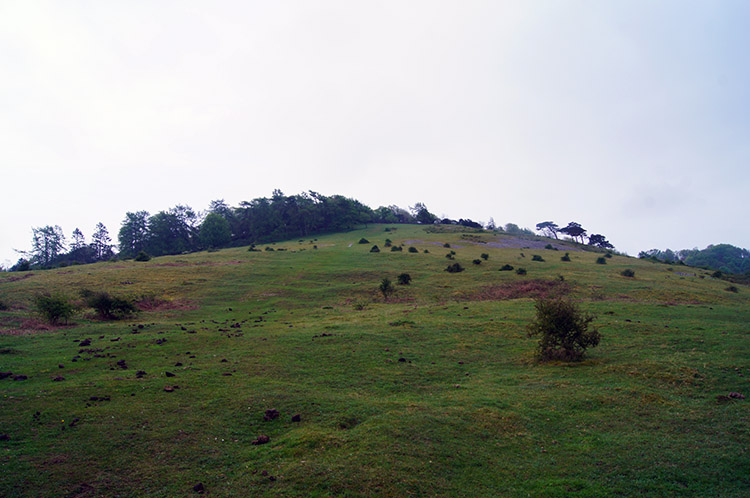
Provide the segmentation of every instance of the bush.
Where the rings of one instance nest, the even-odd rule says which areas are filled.
[[[150,255],[149,255],[144,251],[143,250],[139,252],[135,258],[135,261],[143,262],[148,261],[151,259]]]
[[[547,244],[545,247],[545,249],[552,250],[556,250],[554,251],[560,250],[551,244]]]
[[[448,259],[453,260],[454,258],[454,257],[453,253],[448,253],[444,256]]]
[[[46,295],[37,295],[35,298],[35,305],[37,310],[50,324],[55,325],[64,321],[66,324],[68,320],[74,314],[74,308],[67,298],[61,295]]]
[[[390,250],[392,251],[390,252],[402,252],[403,249],[402,246],[392,246]]]
[[[408,252],[413,253],[418,253],[418,251],[416,247],[412,246],[410,246],[408,250]]]
[[[635,276],[635,272],[633,270],[629,269],[626,269],[621,272],[621,274],[622,276],[632,278]]]
[[[484,261],[488,260],[489,256],[490,255],[486,253],[482,253],[480,256]]]
[[[428,252],[430,251],[426,249],[425,248],[423,252],[426,254],[430,253]]]
[[[8,305],[4,302],[0,300],[0,311],[3,311],[8,310]]]
[[[373,245],[369,252],[374,253],[379,253],[380,251],[380,250],[377,245]]]
[[[738,288],[735,286],[734,285],[727,287],[725,290],[730,292],[737,293],[739,292]]]
[[[603,265],[607,264],[606,258],[602,257],[598,257],[596,260],[596,263],[599,264]]]
[[[369,240],[368,240],[365,238],[361,238],[358,242],[358,244],[369,244]]]
[[[403,273],[399,275],[398,274],[397,280],[399,285],[409,285],[412,279],[412,277],[407,273]]]
[[[391,239],[386,239],[384,245],[384,247],[391,247],[392,243]]]
[[[541,257],[543,256],[537,255],[532,255],[532,261],[542,262],[546,261]]]
[[[266,246],[264,250],[268,252],[272,252],[276,250],[274,248],[270,246]]]
[[[516,274],[521,275],[525,275],[527,274],[527,270],[524,268],[519,267],[516,271]]]
[[[604,257],[610,259],[614,256],[613,255],[611,252],[606,252],[608,253],[605,253]]]
[[[383,278],[380,284],[379,289],[383,296],[387,302],[388,298],[395,290],[390,280],[386,277],[387,278]]]
[[[133,302],[122,298],[110,296],[107,292],[99,292],[93,293],[90,291],[82,291],[81,293],[85,300],[87,306],[93,308],[102,319],[111,320],[122,319],[137,311]]]
[[[464,271],[464,268],[458,263],[454,263],[446,267],[445,271],[449,272],[450,273],[456,273]]]
[[[482,260],[480,259],[475,259],[471,262],[476,265],[480,265],[482,262]]]
[[[723,277],[723,273],[722,272],[717,270],[718,271],[715,271],[710,275],[714,278],[720,279]]]
[[[512,265],[506,264],[499,269],[499,271],[511,271],[515,268]]]
[[[451,247],[449,243],[444,243],[443,246],[445,248],[449,248]]]
[[[580,361],[588,347],[594,347],[599,344],[601,336],[597,329],[588,330],[590,323],[596,318],[592,315],[581,311],[576,304],[563,298],[553,298],[551,299],[539,299],[536,303],[536,317],[527,328],[529,336],[541,336],[537,348],[537,355],[540,360]]]
[[[561,261],[566,262],[570,262],[571,260],[571,259],[568,252],[566,252],[564,256],[561,257]]]

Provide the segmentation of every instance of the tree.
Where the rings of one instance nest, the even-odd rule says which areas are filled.
[[[497,229],[497,227],[493,218],[491,216],[487,224],[486,225],[486,229],[489,230],[493,231]]]
[[[603,235],[599,234],[592,234],[589,238],[589,245],[591,245],[605,249],[613,249],[614,247]]]
[[[541,336],[537,348],[537,356],[542,360],[580,361],[588,347],[594,347],[599,344],[601,336],[597,329],[588,330],[590,324],[596,317],[580,310],[576,304],[564,298],[538,299],[535,305],[536,311],[536,317],[527,328],[529,336]]]
[[[566,234],[573,238],[575,240],[579,240],[583,245],[587,231],[578,223],[574,222],[570,222],[567,226],[559,230],[559,232]]]
[[[70,250],[73,251],[83,248],[86,244],[85,242],[85,238],[83,234],[79,229],[80,228],[75,228],[72,234],[72,241],[70,246]]]
[[[65,238],[61,227],[56,226],[47,226],[39,228],[32,228],[33,235],[31,255],[33,261],[43,266],[47,266],[64,251],[65,245]]]
[[[97,260],[109,259],[113,254],[111,239],[107,229],[103,223],[99,222],[96,226],[92,239],[91,246],[93,249]]]
[[[379,290],[383,295],[385,301],[387,301],[389,296],[395,291],[395,289],[392,284],[389,278],[385,277],[382,280],[379,286]]]
[[[203,248],[221,247],[227,244],[231,241],[231,230],[229,221],[217,213],[213,212],[207,215],[199,229],[199,240]]]
[[[148,223],[149,212],[145,211],[138,211],[134,213],[127,211],[126,217],[123,221],[118,235],[120,251],[121,254],[127,257],[133,257],[145,248],[149,234]]]
[[[419,224],[432,224],[438,219],[435,215],[429,212],[424,203],[418,201],[414,206],[409,208],[412,215],[416,220]]]
[[[553,237],[558,240],[558,235],[556,234],[560,231],[558,225],[553,222],[549,221],[545,221],[537,224],[535,229],[542,232],[545,236],[549,237]]]

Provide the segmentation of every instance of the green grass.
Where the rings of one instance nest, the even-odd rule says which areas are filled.
[[[498,235],[426,230],[406,225],[386,233],[380,224],[363,230],[272,245],[288,251],[249,252],[244,248],[128,262],[103,263],[22,274],[0,274],[0,300],[10,309],[0,312],[0,370],[29,376],[25,381],[0,380],[0,432],[11,438],[0,443],[0,497],[118,496],[197,496],[192,487],[201,481],[210,496],[746,496],[750,493],[748,400],[717,403],[717,396],[736,391],[749,395],[750,289],[741,285],[737,294],[702,270],[679,268],[618,256],[596,265],[597,254],[569,249],[571,262],[559,261],[565,251],[493,247],[472,243],[498,241]],[[506,289],[561,276],[583,308],[596,314],[603,342],[579,364],[535,363],[534,342],[524,331],[533,314],[532,298],[496,299]],[[167,302],[123,322],[101,322],[85,309],[67,327],[45,327],[33,314],[33,297],[39,292],[62,292],[77,300],[81,288],[135,298],[147,295]],[[414,278],[385,302],[377,290],[380,280],[406,272]],[[387,237],[396,245],[415,240],[418,251],[369,253],[371,243],[383,247]],[[466,271],[454,275],[444,271],[447,242]],[[497,270],[505,264],[528,268],[525,277]],[[282,415],[265,423],[263,413],[273,407]],[[251,444],[261,433],[271,437],[268,445]],[[479,266],[470,263],[484,252],[490,257]],[[635,279],[619,275],[626,267],[635,270]],[[542,255],[544,262],[531,262],[532,253]],[[165,385],[180,386],[173,392],[164,392]]]

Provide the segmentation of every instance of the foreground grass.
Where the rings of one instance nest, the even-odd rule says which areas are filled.
[[[596,254],[570,250],[571,263],[560,262],[561,250],[490,247],[459,233],[429,233],[415,226],[387,232],[379,225],[365,230],[273,245],[276,251],[247,252],[246,248],[155,259],[147,263],[117,262],[38,272],[20,281],[0,276],[0,299],[12,309],[0,313],[0,370],[29,376],[25,381],[0,380],[0,433],[10,437],[0,443],[0,496],[192,496],[199,481],[212,496],[745,496],[750,492],[747,401],[716,402],[731,391],[748,394],[750,309],[745,286],[737,293],[727,292],[725,283],[695,272],[617,256],[598,266]],[[506,291],[539,279],[560,281],[560,276],[584,308],[597,314],[604,341],[579,364],[537,364],[533,358],[534,343],[523,330],[534,312],[530,296],[502,299]],[[70,326],[44,330],[30,318],[34,293],[52,290],[74,295],[82,288],[153,298],[154,309],[126,322],[101,322],[81,314]],[[386,303],[376,294],[380,278],[408,271],[415,280]],[[467,270],[455,275],[444,271],[449,250]],[[402,252],[391,252],[382,245],[387,236],[397,245],[410,240]],[[527,275],[496,271],[505,263],[528,269]],[[263,421],[264,411],[272,408],[281,412],[277,420]],[[635,279],[619,276],[624,268],[636,270]],[[261,434],[271,437],[268,444],[252,445]],[[471,264],[482,252],[491,256],[479,265]],[[483,233],[484,242],[504,240]],[[531,262],[533,254],[543,255],[544,262]],[[356,244],[364,236],[372,244]],[[381,253],[368,252],[377,243]]]

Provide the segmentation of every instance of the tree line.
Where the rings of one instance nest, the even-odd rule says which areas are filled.
[[[750,251],[728,244],[710,245],[702,250],[696,248],[674,251],[670,249],[663,250],[652,249],[638,253],[638,258],[673,264],[683,264],[688,266],[705,268],[731,274],[741,274],[750,275]]]
[[[113,242],[106,227],[99,222],[89,242],[77,227],[73,232],[69,244],[60,226],[47,226],[33,229],[32,247],[10,271],[99,262],[117,257],[126,259],[135,257],[142,253],[151,256],[173,255],[203,250],[271,242],[350,230],[371,223],[398,224],[416,223],[423,224],[447,224],[479,229],[484,228],[516,235],[536,235],[530,230],[509,222],[504,228],[496,225],[492,217],[486,225],[469,219],[439,218],[428,210],[424,203],[418,202],[407,209],[394,205],[371,208],[354,199],[339,195],[327,196],[311,191],[295,195],[287,195],[275,189],[270,197],[259,197],[232,207],[223,200],[213,200],[205,212],[197,212],[189,206],[180,205],[152,214],[144,210],[126,213],[117,234],[117,247]],[[583,243],[587,231],[574,221],[562,229],[552,222],[544,222],[537,225],[537,229],[546,235],[558,238],[558,233],[566,234]],[[588,237],[589,244],[605,248],[613,248],[602,235],[595,234]]]

